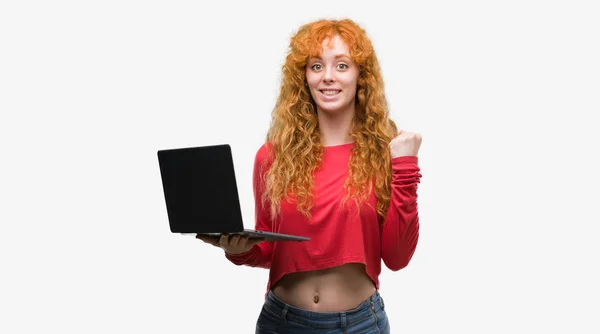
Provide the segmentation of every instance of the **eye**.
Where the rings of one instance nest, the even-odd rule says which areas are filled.
[[[339,64],[338,65],[338,69],[344,70],[349,68],[349,66],[347,64],[341,63]]]
[[[319,64],[315,64],[311,66],[311,70],[312,69],[317,71],[322,69],[322,66]]]

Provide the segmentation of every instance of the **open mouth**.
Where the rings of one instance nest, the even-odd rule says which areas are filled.
[[[340,90],[320,90],[321,93],[327,96],[333,96],[337,95],[342,91]]]

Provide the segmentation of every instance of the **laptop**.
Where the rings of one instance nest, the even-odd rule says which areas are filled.
[[[243,223],[231,149],[230,144],[160,150],[157,152],[170,229],[172,233],[191,234],[201,234],[215,236],[224,234],[235,235],[248,235],[251,239],[258,238],[268,241],[309,241],[307,237],[245,229]]]

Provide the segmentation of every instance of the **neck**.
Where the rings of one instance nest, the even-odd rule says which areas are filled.
[[[323,146],[331,146],[347,144],[352,142],[353,140],[350,134],[353,120],[355,113],[355,107],[352,103],[346,111],[328,112],[323,112],[322,110],[318,110],[318,120]]]

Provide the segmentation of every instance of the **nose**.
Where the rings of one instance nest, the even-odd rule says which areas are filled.
[[[328,66],[324,72],[324,74],[323,81],[327,83],[331,83],[335,82],[335,71],[333,68],[329,67]]]

